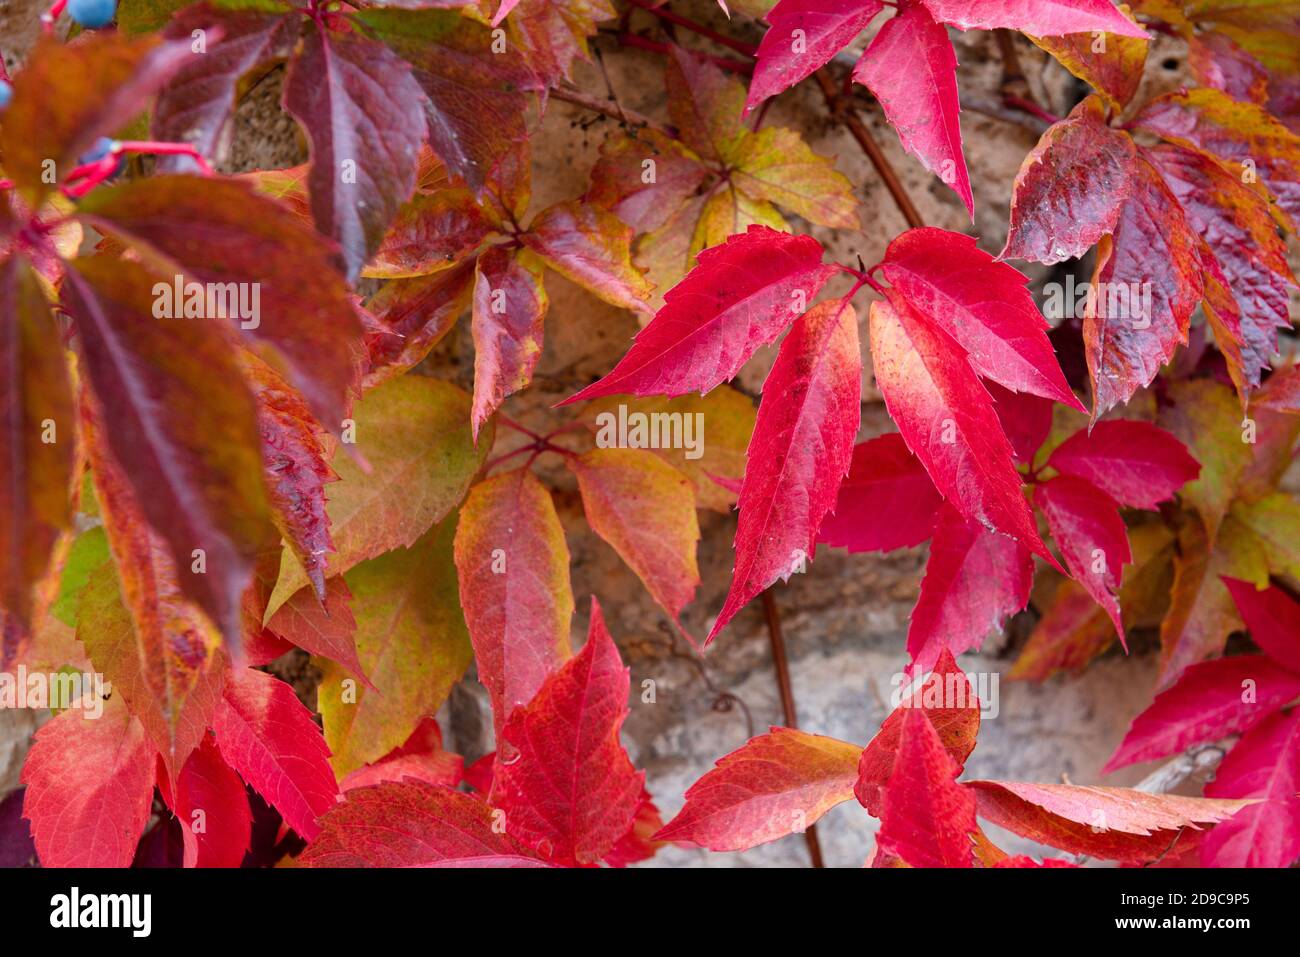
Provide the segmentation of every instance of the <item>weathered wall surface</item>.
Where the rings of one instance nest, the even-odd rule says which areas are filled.
[[[631,667],[634,695],[624,737],[666,816],[679,809],[685,788],[748,737],[743,710],[713,710],[720,691],[744,701],[756,733],[783,722],[765,629],[757,602],[736,618],[703,661],[711,691],[679,638],[673,654],[666,619],[612,550],[587,531],[571,476],[543,457],[538,468],[554,490],[573,553],[573,579],[580,610],[574,629],[575,644],[584,639],[589,595],[596,594]],[[916,598],[925,558],[925,547],[890,554],[852,556],[821,550],[807,572],[775,590],[785,629],[802,728],[865,744],[886,714],[892,676],[904,666],[907,616]],[[1155,660],[1143,650],[1128,658],[1112,653],[1076,681],[1051,681],[1040,687],[1000,684],[1000,713],[985,722],[968,774],[1007,779],[1100,783],[1099,769],[1151,692]],[[551,428],[565,421],[553,402],[613,367],[637,327],[633,319],[552,275],[546,346],[531,389],[506,403],[505,413],[531,426]],[[828,118],[819,94],[806,88],[779,97],[764,122],[800,129],[816,151],[835,156],[862,201],[860,233],[811,230],[841,259],[874,262],[906,224],[856,143]],[[968,112],[962,121],[977,206],[974,230],[983,248],[996,252],[1004,241],[1011,184],[1021,161],[1037,139],[1032,129]],[[602,138],[614,125],[556,101],[542,120],[534,144],[534,209],[581,194]],[[290,165],[306,155],[292,122],[278,111],[278,77],[263,81],[240,110],[229,170]],[[929,224],[959,230],[973,229],[954,195],[903,153],[876,109],[866,106],[864,116]],[[684,622],[694,635],[706,633],[729,581],[734,517],[701,512],[703,585]],[[663,119],[662,60],[654,54],[618,50],[602,41],[614,88],[625,106]],[[833,811],[819,829],[828,864],[858,867],[870,853],[873,821],[854,803]],[[473,758],[491,748],[483,693],[467,682],[443,713],[451,744]],[[669,847],[655,862],[660,865],[741,866],[807,863],[803,841],[796,836],[743,854],[711,855]],[[957,35],[962,89],[992,96],[1002,69],[990,36]],[[1024,42],[1018,46],[1032,87],[1051,110],[1064,113],[1079,94],[1073,80],[1056,66],[1042,71],[1044,56]],[[464,324],[444,341],[423,371],[469,386],[472,381],[472,343]],[[41,6],[13,0],[0,9],[0,47],[22,51],[33,35],[27,24]],[[32,723],[0,717],[0,794],[14,785],[16,761]],[[1002,636],[988,640],[983,654],[962,660],[969,670],[996,673],[1008,668],[1018,642]],[[891,430],[865,358],[862,438]],[[1181,76],[1181,52],[1150,58],[1148,87],[1159,90]],[[752,360],[737,384],[755,398],[772,356],[771,349]],[[310,702],[312,669],[298,667],[294,681]],[[581,77],[585,89],[603,90],[599,72],[589,67]],[[655,702],[642,703],[640,691],[645,680],[655,681]],[[1131,783],[1143,769],[1132,769],[1109,783]],[[1023,642],[1027,621],[1010,629]],[[723,28],[743,36],[740,20]],[[638,13],[632,28],[648,26]]]

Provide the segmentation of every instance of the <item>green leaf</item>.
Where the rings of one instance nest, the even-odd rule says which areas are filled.
[[[458,598],[456,570],[452,559],[452,541],[457,519],[453,515],[429,531],[408,549],[398,549],[354,567],[344,578],[353,596],[353,609],[357,622],[355,637],[359,662],[376,688],[368,690],[343,667],[331,661],[320,661],[324,675],[317,697],[335,770],[340,777],[402,745],[422,718],[434,714],[474,659]]]
[[[336,551],[326,560],[326,577],[342,573],[360,563],[396,548],[408,548],[460,503],[492,446],[494,431],[490,422],[481,430],[477,450],[470,435],[470,397],[453,385],[422,376],[407,375],[386,382],[367,395],[355,408],[355,449],[369,466],[368,472],[347,454],[336,454],[333,464],[340,480],[328,486],[327,509]],[[309,580],[296,558],[286,552],[282,560],[280,577],[270,601],[267,618]]]

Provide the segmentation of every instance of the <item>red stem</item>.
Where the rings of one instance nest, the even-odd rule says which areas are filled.
[[[189,144],[155,141],[119,141],[116,145],[115,152],[122,152],[159,155],[181,155],[190,157],[199,168],[203,175],[214,176],[214,171],[203,155],[193,146]]]
[[[1006,105],[1014,107],[1032,115],[1051,125],[1062,121],[1060,117],[1041,107],[1036,103],[1023,97],[1013,94],[1004,94],[1003,100]]]
[[[672,48],[667,44],[656,42],[632,33],[621,33],[617,35],[620,45],[637,48],[666,55],[672,53]],[[753,73],[753,62],[747,63],[727,58],[705,54],[700,54],[706,59],[718,67],[732,72],[746,74]]]
[[[712,29],[662,7],[656,7],[646,0],[628,0],[631,4],[667,22],[680,26],[723,46],[747,56],[754,57],[758,48],[748,43],[728,37]]]
[[[40,16],[40,21],[44,32],[48,34],[53,32],[54,26],[66,7],[68,0],[57,0],[47,12]]]

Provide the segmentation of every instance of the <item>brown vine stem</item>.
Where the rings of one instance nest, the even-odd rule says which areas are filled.
[[[773,592],[770,587],[762,592],[761,599],[766,621],[786,726],[793,729],[798,728],[798,719],[779,613]],[[804,832],[805,839],[813,868],[825,868],[815,824],[809,824]]]
[[[663,7],[656,6],[648,0],[629,0],[630,4],[647,12],[662,20],[687,29],[720,45],[750,57],[755,55],[757,48],[753,45],[724,35],[710,28],[689,19]]]
[[[843,101],[835,82],[824,68],[814,74],[832,115],[845,126],[867,155],[910,228],[918,228],[926,225],[892,166],[857,113]]]
[[[627,126],[653,130],[671,138],[675,136],[674,131],[652,119],[622,106],[615,102],[568,87],[559,86],[552,89],[549,94],[554,99],[572,104],[605,116]]]

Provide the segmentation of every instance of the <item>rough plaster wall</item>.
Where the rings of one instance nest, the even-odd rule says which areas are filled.
[[[742,710],[714,710],[719,691],[733,694],[747,705],[756,733],[783,722],[765,630],[757,601],[738,616],[704,659],[711,691],[679,638],[674,649],[666,621],[631,572],[587,529],[573,480],[551,456],[538,461],[543,479],[553,488],[573,556],[573,583],[579,606],[573,640],[584,641],[589,595],[598,595],[632,672],[633,700],[623,737],[666,818],[679,809],[685,789],[748,736]],[[891,677],[904,666],[907,619],[924,569],[925,547],[879,556],[820,551],[806,573],[775,589],[783,619],[802,728],[865,744],[886,714]],[[985,722],[967,774],[1001,779],[1101,783],[1099,769],[1151,695],[1155,660],[1147,647],[1128,659],[1112,653],[1076,680],[1054,680],[1040,687],[1001,684],[999,715]],[[967,112],[961,118],[976,202],[976,223],[970,224],[954,194],[904,154],[877,110],[867,105],[863,115],[928,224],[974,233],[986,250],[997,251],[1004,241],[1011,183],[1036,134],[1017,125]],[[530,390],[508,401],[503,411],[530,426],[552,427],[566,420],[553,403],[613,367],[637,329],[635,320],[552,274],[545,349]],[[851,136],[827,120],[820,96],[807,84],[775,101],[764,122],[800,129],[817,152],[834,156],[861,200],[861,232],[810,229],[838,258],[878,261],[888,240],[907,225]],[[553,101],[534,138],[534,211],[582,193],[602,139],[614,124]],[[301,135],[278,107],[280,76],[274,73],[258,84],[239,110],[227,171],[292,165],[305,159]],[[701,511],[700,566],[704,585],[683,620],[693,635],[706,633],[728,587],[735,517]],[[625,107],[665,119],[661,57],[603,43],[613,86]],[[451,745],[473,759],[493,747],[485,694],[475,682],[465,682],[441,714]],[[870,853],[875,822],[853,803],[833,810],[819,829],[828,864],[858,867]],[[741,854],[713,854],[668,847],[653,864],[705,866],[803,865],[808,861],[802,838],[793,837]],[[963,90],[994,92],[1001,74],[995,46],[986,34],[955,34]],[[1056,112],[1065,113],[1081,93],[1075,80],[1023,41],[1020,54],[1032,89]],[[468,328],[462,323],[438,348],[423,371],[471,387],[473,358]],[[1009,629],[1020,641],[997,636],[962,663],[971,671],[998,672],[1008,667],[1032,622],[1025,615]],[[7,55],[30,44],[29,24],[44,5],[12,0],[0,9],[0,43]],[[32,721],[0,720],[0,795],[11,787]],[[864,335],[864,398],[862,438],[892,430],[872,382]],[[276,668],[313,704],[315,672],[300,652]],[[755,397],[775,353],[768,348],[743,371],[738,386]],[[1158,54],[1149,61],[1146,89],[1161,91],[1181,78],[1181,62],[1167,70]],[[587,66],[578,78],[585,90],[602,91],[600,72]],[[1104,782],[1133,783],[1145,769],[1137,767]],[[645,680],[655,681],[655,703],[642,703],[640,691]],[[1023,841],[1002,834],[1008,849],[1028,850]],[[719,28],[745,36],[740,18]],[[636,14],[633,29],[649,25]],[[748,39],[762,35],[751,24]]]

